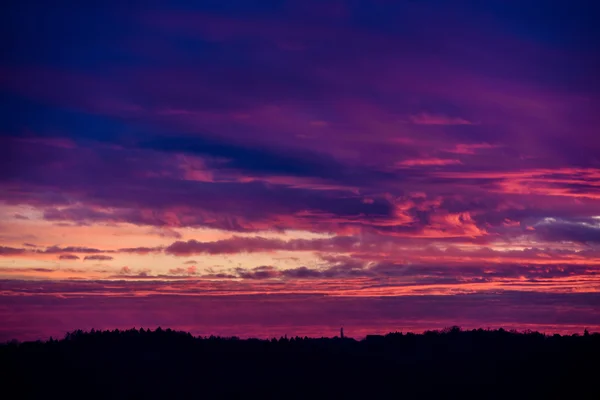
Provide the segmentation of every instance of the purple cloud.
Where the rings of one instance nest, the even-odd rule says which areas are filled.
[[[92,260],[101,261],[109,261],[114,259],[113,257],[104,255],[89,255],[91,256],[86,256],[84,257],[84,261]]]
[[[112,300],[93,317],[107,324],[119,324],[122,306],[130,303],[135,310],[157,307],[139,317],[141,322],[181,322],[173,312],[180,299],[186,313],[198,304],[206,314],[195,322],[217,321],[215,329],[240,320],[247,330],[296,324],[285,317],[286,307],[298,320],[299,330],[320,332],[328,316],[348,305],[343,317],[366,327],[366,315],[382,327],[400,317],[418,326],[451,317],[471,323],[560,324],[566,331],[581,323],[597,323],[594,306],[600,262],[600,166],[598,56],[590,38],[596,31],[586,16],[558,6],[570,18],[560,29],[547,16],[557,14],[554,6],[504,5],[436,4],[417,2],[346,2],[340,6],[305,0],[282,6],[188,6],[128,7],[126,14],[109,4],[102,14],[77,7],[65,19],[62,7],[39,4],[34,11],[44,15],[44,25],[9,24],[7,35],[15,39],[0,70],[4,116],[0,121],[0,226],[1,273],[16,278],[0,283],[12,292],[10,304],[39,304],[50,304],[46,311],[62,309],[58,297],[93,311],[90,301],[69,298],[84,293]],[[78,259],[108,261],[121,252],[147,269],[60,270],[85,282],[30,283],[16,279],[50,271],[6,265]],[[244,316],[240,298],[225,298],[231,294],[300,293],[331,295],[324,300],[307,296],[310,306],[293,297],[248,308],[257,319]],[[186,295],[163,306],[155,299],[114,299],[144,293]],[[32,308],[20,332],[48,331],[44,323]],[[223,309],[213,311],[196,295],[222,295]],[[11,8],[14,21],[30,20],[32,10]],[[118,231],[112,244],[95,234]],[[242,254],[248,264],[238,266],[231,256]],[[569,302],[569,312],[563,312],[561,301]],[[403,294],[407,299],[380,299]],[[109,285],[97,277],[121,282]],[[442,298],[417,298],[414,293]],[[54,323],[68,314],[56,313]],[[210,264],[220,256],[222,266]],[[448,293],[474,293],[463,297]]]
[[[24,254],[26,251],[25,249],[9,247],[5,246],[0,246],[0,255],[4,256],[8,256]]]

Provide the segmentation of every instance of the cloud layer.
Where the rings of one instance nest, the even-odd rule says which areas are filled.
[[[556,296],[582,292],[592,300],[600,287],[600,162],[598,56],[593,39],[600,36],[588,6],[490,1],[478,6],[466,2],[450,7],[436,1],[356,2],[286,1],[259,5],[228,1],[199,5],[159,2],[151,9],[138,5],[125,8],[110,0],[102,10],[56,7],[34,0],[9,7],[0,21],[6,27],[0,76],[2,111],[0,122],[0,276],[6,286],[2,299],[13,317],[26,308],[15,288],[33,282],[64,287],[39,299],[50,311],[74,280],[79,295],[99,294],[80,303],[89,308],[103,296],[120,298],[125,293],[180,293],[193,304],[187,289],[210,296],[310,293],[366,299],[426,294],[452,301],[457,293],[474,295],[461,298],[455,309],[473,307],[478,295],[493,293],[516,310],[521,304],[520,324],[563,324],[549,314],[538,320],[522,296]],[[242,317],[224,312],[221,328]],[[560,24],[548,15],[570,15]],[[594,313],[574,324],[597,320]],[[479,313],[468,322],[488,321]],[[97,316],[109,325],[119,320]],[[116,294],[107,282],[119,282]]]

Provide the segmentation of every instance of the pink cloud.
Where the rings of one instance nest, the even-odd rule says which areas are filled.
[[[486,143],[476,143],[468,144],[460,143],[455,145],[453,149],[447,149],[444,151],[459,154],[476,154],[478,151],[483,150],[493,149],[501,146],[498,145],[494,145]]]

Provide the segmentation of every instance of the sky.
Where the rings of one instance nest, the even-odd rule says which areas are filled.
[[[0,15],[0,321],[0,340],[62,337],[68,330],[171,327],[195,333],[263,337],[286,335],[334,336],[342,325],[347,335],[442,328],[454,325],[568,333],[600,330],[600,71],[598,5],[588,1],[359,1],[104,1],[101,6],[72,1],[9,1]]]

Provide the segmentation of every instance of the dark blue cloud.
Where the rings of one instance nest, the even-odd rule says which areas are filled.
[[[193,137],[163,137],[141,142],[138,147],[151,149],[159,151],[196,154],[212,158],[221,158],[226,160],[225,165],[221,162],[213,162],[212,167],[219,168],[232,169],[251,174],[287,176],[320,178],[343,184],[356,184],[367,186],[384,180],[399,179],[396,174],[388,173],[349,166],[336,161],[325,153],[288,148],[270,149],[246,145],[237,144],[214,138],[197,136]]]

